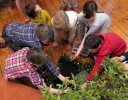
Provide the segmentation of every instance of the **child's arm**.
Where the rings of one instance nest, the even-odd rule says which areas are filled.
[[[68,79],[69,80],[70,77],[64,77],[63,75],[59,74],[58,78],[64,81],[65,83]]]
[[[49,14],[44,10],[44,14],[45,14],[48,25],[51,26],[51,19]]]
[[[48,91],[51,93],[57,94],[58,92],[59,91],[60,91],[61,95],[62,94],[67,93],[68,90],[69,92],[69,89],[67,89],[63,91],[61,91],[60,90],[53,88],[52,88]]]
[[[58,42],[59,44],[59,30],[53,26],[54,36],[55,41],[52,45],[53,48],[57,48],[59,46]]]
[[[74,59],[78,58],[78,57],[84,46],[83,47],[83,43],[81,43],[78,50],[77,51],[74,56]]]
[[[75,36],[75,26],[74,26],[70,28],[69,31],[69,38],[68,43],[71,44],[72,43]]]
[[[71,50],[71,46],[74,38],[75,36],[75,27],[74,26],[69,29],[69,30],[68,43],[65,48],[66,48],[66,50],[70,51]]]

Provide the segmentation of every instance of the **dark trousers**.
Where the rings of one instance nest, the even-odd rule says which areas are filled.
[[[17,51],[23,48],[22,46],[15,46],[14,42],[12,40],[2,33],[2,38],[6,39],[5,40],[5,44],[6,43],[14,50],[12,51]]]

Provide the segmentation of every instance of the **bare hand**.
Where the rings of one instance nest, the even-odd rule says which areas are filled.
[[[114,57],[111,59],[115,60],[119,60],[117,61],[121,62],[123,61],[123,57]]]
[[[56,42],[54,42],[52,45],[53,48],[56,48],[60,45]]]
[[[67,89],[62,92],[66,94],[68,90],[69,92],[70,90],[71,89]]]
[[[81,88],[84,92],[86,90],[84,89],[86,86],[87,85],[82,85]]]
[[[67,46],[65,47],[67,51],[70,51],[71,49],[71,44],[67,44],[69,45],[65,45]]]
[[[85,91],[85,89],[87,82],[85,82],[81,87],[82,90]]]
[[[65,80],[62,81],[66,82],[67,85],[71,84],[70,83],[65,81],[69,80],[70,77],[66,77]]]
[[[77,51],[74,56],[73,59],[77,59],[78,58],[80,53],[78,52],[80,51]]]

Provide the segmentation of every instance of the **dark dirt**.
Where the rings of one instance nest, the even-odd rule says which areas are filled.
[[[63,61],[63,64],[62,62],[60,69],[61,67],[61,74],[66,77],[66,76],[71,78],[71,74],[72,72],[74,76],[79,73],[78,69],[73,63],[69,62]]]

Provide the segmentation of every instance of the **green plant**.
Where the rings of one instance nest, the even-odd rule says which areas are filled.
[[[47,97],[46,100],[127,100],[128,92],[128,82],[127,84],[128,76],[128,72],[124,71],[123,66],[118,62],[113,60],[108,57],[107,56],[105,61],[104,59],[103,62],[100,66],[103,70],[102,75],[99,75],[97,72],[94,79],[88,83],[86,87],[85,88],[86,91],[82,91],[80,86],[83,84],[83,81],[79,80],[72,75],[72,80],[67,81],[72,84],[72,87],[68,87],[65,83],[61,84],[58,85],[60,90],[62,90],[62,91],[68,88],[71,90],[67,92],[68,93],[63,95],[58,92],[58,94],[54,94],[50,93],[46,90],[47,91],[42,91],[43,95]],[[86,78],[85,79],[86,81]],[[45,86],[46,88],[46,85]]]

